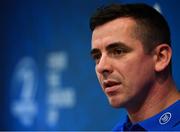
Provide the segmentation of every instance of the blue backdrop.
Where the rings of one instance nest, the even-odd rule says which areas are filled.
[[[1,18],[0,27],[1,31],[0,66],[0,120],[0,130],[111,130],[118,121],[125,119],[125,111],[121,109],[114,109],[109,106],[108,102],[99,85],[94,70],[94,65],[90,57],[91,39],[91,32],[89,28],[89,17],[99,5],[115,2],[144,2],[155,7],[165,16],[169,23],[172,34],[173,56],[173,73],[176,83],[180,88],[180,69],[179,71],[180,63],[178,58],[180,54],[180,40],[179,36],[180,32],[180,15],[180,0],[174,0],[107,0],[109,1],[97,0],[85,1],[77,0],[4,0],[0,0],[0,6]]]

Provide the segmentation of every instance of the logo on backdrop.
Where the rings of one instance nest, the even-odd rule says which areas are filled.
[[[12,99],[13,97],[12,104],[12,111],[13,115],[19,119],[22,124],[26,126],[30,126],[33,122],[37,114],[38,110],[37,102],[35,101],[35,97],[37,90],[37,68],[35,62],[32,58],[28,57],[25,57],[18,63],[15,69],[15,72],[13,76],[12,84],[13,88],[11,92],[12,92]]]
[[[32,126],[35,121],[36,120],[38,115],[42,114],[42,110],[38,101],[36,97],[37,97],[38,87],[38,82],[40,81],[38,77],[38,70],[37,65],[33,58],[28,57],[24,57],[26,58],[21,59],[17,65],[15,69],[15,70],[12,81],[12,95],[11,106],[12,114],[20,121],[22,125],[27,126]],[[47,89],[43,90],[46,92],[44,100],[45,104],[43,105],[46,106],[45,111],[46,114],[42,117],[45,117],[44,123],[47,123],[48,126],[53,126],[57,125],[60,117],[60,109],[72,108],[75,104],[75,92],[73,88],[71,87],[63,87],[62,83],[62,79],[63,77],[62,72],[67,68],[68,64],[68,57],[66,53],[64,52],[54,52],[49,54],[48,54],[46,63],[45,65],[47,69],[45,70],[46,84],[45,84]]]
[[[68,62],[68,57],[66,53],[64,52],[55,52],[50,54],[49,54],[47,58],[47,69],[48,67],[47,74],[48,91],[47,102],[48,107],[47,114],[47,123],[51,126],[53,126],[57,124],[60,116],[59,109],[66,108],[72,108],[75,104],[75,92],[73,88],[71,87],[62,87],[62,72],[67,68]]]

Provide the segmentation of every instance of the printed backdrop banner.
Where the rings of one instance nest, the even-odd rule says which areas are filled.
[[[121,109],[115,109],[110,106],[97,80],[94,69],[94,63],[90,57],[91,41],[91,32],[89,28],[89,18],[96,8],[105,4],[117,2],[144,2],[154,7],[164,15],[168,21],[172,32],[173,58],[173,72],[174,78],[178,86],[180,86],[180,69],[179,71],[180,63],[178,60],[180,54],[179,50],[180,38],[179,39],[180,30],[179,26],[180,20],[180,1],[176,0],[121,0],[108,0],[110,1],[94,0],[88,1],[76,0],[72,1],[68,0],[0,0],[1,24],[0,23],[1,34],[1,50],[0,54],[1,58],[0,91],[0,130],[87,130],[111,130],[116,123],[125,119],[125,110]]]

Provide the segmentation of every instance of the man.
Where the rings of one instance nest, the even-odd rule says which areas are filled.
[[[161,14],[151,7],[145,4],[126,4],[122,5],[118,4],[114,4],[100,8],[96,11],[90,19],[90,27],[92,31],[92,46],[91,55],[95,62],[95,69],[99,82],[111,105],[117,108],[124,107],[127,111],[128,115],[125,124],[117,124],[114,130],[124,131],[143,130],[153,131],[154,130],[180,130],[180,94],[177,89],[172,77],[171,62],[172,53],[169,27],[166,21]]]

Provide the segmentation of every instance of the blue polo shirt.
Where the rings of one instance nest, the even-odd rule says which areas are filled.
[[[180,100],[177,101],[166,109],[161,112],[158,114],[150,118],[140,122],[134,124],[130,122],[129,118],[127,117],[126,121],[122,124],[123,123],[118,123],[117,126],[114,127],[113,131],[164,131],[162,130],[169,131],[180,131]]]

